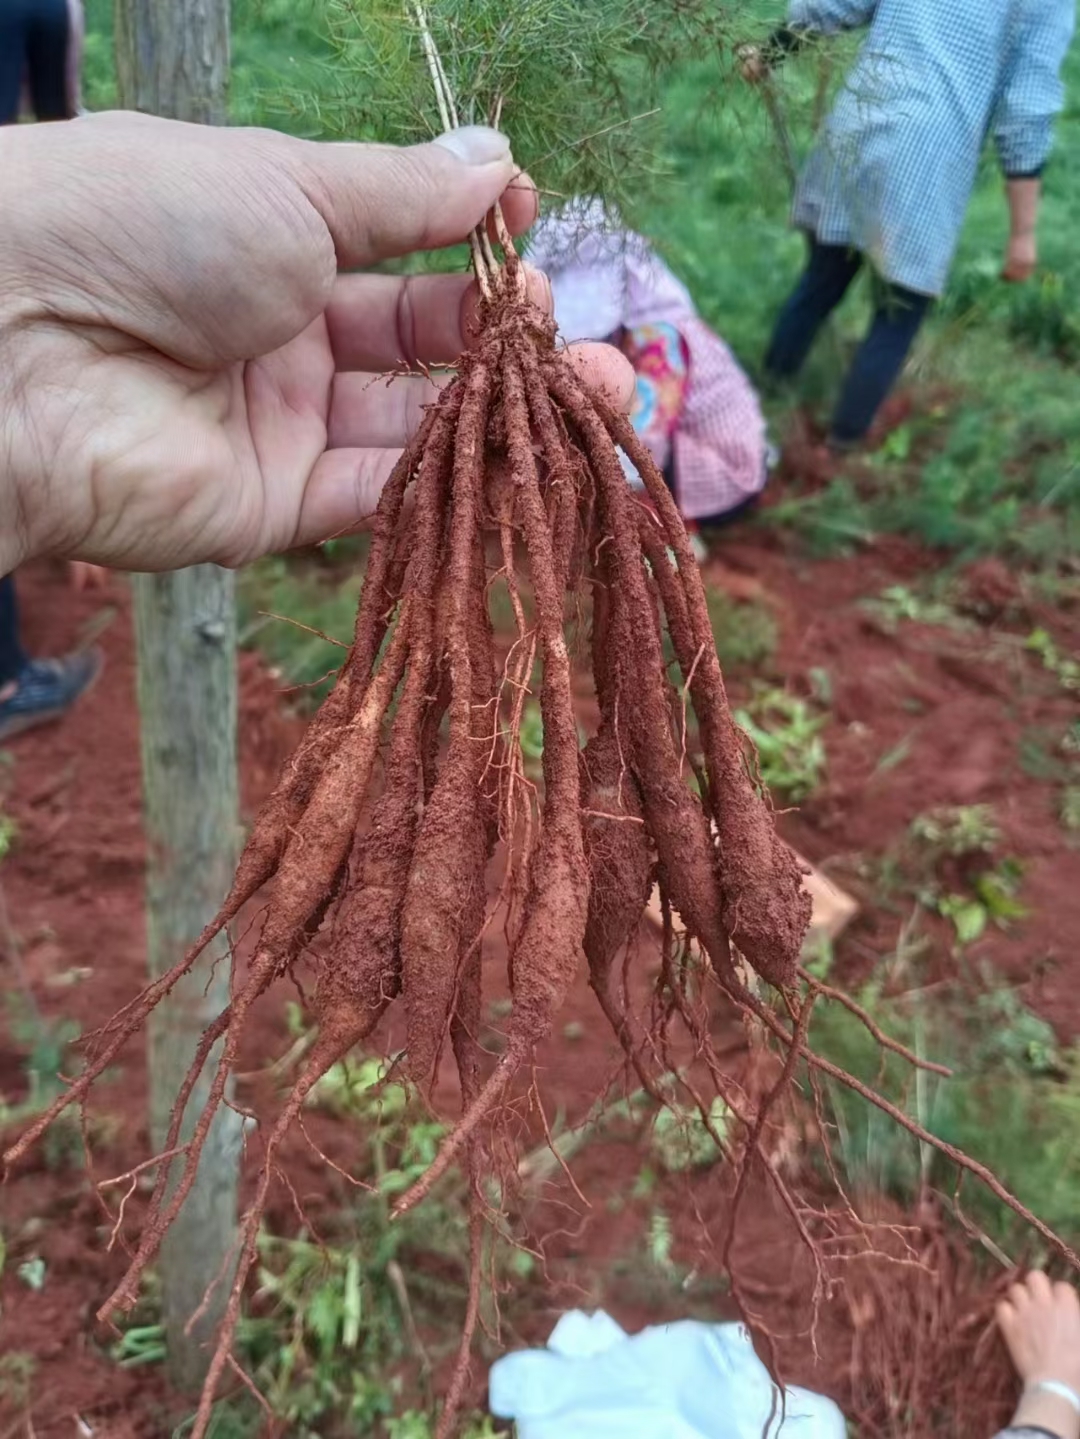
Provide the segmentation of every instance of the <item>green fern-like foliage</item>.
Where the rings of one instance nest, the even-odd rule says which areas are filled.
[[[616,208],[630,204],[655,166],[663,120],[657,97],[669,62],[711,48],[719,57],[753,0],[476,0],[395,0],[305,0],[311,25],[326,45],[328,58],[315,84],[277,97],[296,127],[324,135],[404,144],[426,140],[443,129],[421,30],[425,25],[440,57],[461,124],[497,122],[512,138],[515,157],[549,198],[585,194],[599,196]],[[275,0],[249,0],[257,9]]]

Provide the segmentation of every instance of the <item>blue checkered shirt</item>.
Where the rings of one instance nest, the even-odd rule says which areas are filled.
[[[1050,154],[1053,122],[1064,100],[1061,70],[1073,32],[1076,0],[790,0],[789,25],[823,35],[868,25],[869,33],[799,180],[793,221],[824,243],[853,246],[868,256],[886,279],[913,291],[936,297],[944,288],[986,140],[992,133],[1005,175],[1015,177],[1038,174]]]

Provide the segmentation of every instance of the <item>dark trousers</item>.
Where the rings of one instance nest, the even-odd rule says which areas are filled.
[[[0,578],[0,687],[19,677],[27,661],[27,657],[20,644],[18,608],[14,580],[11,575]]]
[[[12,124],[17,122],[23,78],[28,80],[32,112],[38,121],[70,119],[66,75],[69,28],[68,0],[0,0],[0,124]]]
[[[830,438],[842,445],[856,443],[865,437],[879,408],[899,376],[919,328],[933,302],[931,298],[875,277],[874,312],[871,326],[854,359],[832,419]],[[791,379],[798,373],[824,323],[844,297],[864,262],[860,252],[846,247],[823,245],[811,238],[808,263],[802,277],[780,313],[765,360],[766,374],[775,379]]]

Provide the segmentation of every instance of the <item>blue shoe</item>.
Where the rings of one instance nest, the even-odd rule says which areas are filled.
[[[93,684],[102,670],[103,655],[97,648],[76,652],[59,659],[39,659],[29,661],[16,679],[14,692],[7,698],[0,701],[0,743],[30,728],[61,718]]]

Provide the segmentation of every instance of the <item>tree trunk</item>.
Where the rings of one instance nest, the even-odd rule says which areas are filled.
[[[126,108],[196,123],[223,124],[227,121],[227,95],[229,68],[229,0],[115,0],[115,38],[120,104]]]
[[[206,565],[169,575],[136,576],[134,583],[147,859],[147,928],[149,969],[154,976],[172,967],[215,912],[229,886],[238,848],[236,632],[234,582],[230,572]],[[242,1130],[240,1118],[227,1106],[219,1113],[204,1150],[198,1180],[162,1247],[161,1276],[170,1379],[181,1390],[198,1389],[210,1358],[207,1343],[217,1326],[228,1294],[227,1271],[236,1230],[237,1182]],[[120,101],[124,107],[199,123],[224,123],[229,65],[229,0],[116,0],[116,51]],[[219,945],[155,1013],[149,1032],[150,1124],[154,1145],[162,1146],[175,1096],[205,1025],[228,1000],[228,964],[218,965],[208,986],[211,962],[226,953]],[[203,1105],[217,1055],[215,1051],[187,1108],[185,1138]],[[184,1330],[213,1284],[213,1299],[190,1336]]]
[[[238,817],[236,742],[237,707],[235,598],[232,573],[205,564],[169,575],[137,576],[134,582],[145,823],[147,835],[147,939],[151,975],[163,973],[180,958],[216,910],[228,888],[237,857]],[[229,1291],[222,1281],[236,1231],[237,1183],[243,1123],[232,1108],[221,1109],[208,1136],[195,1186],[162,1245],[161,1275],[170,1378],[177,1388],[190,1391],[200,1386],[209,1356],[206,1346],[216,1329]],[[154,1013],[149,1027],[150,1123],[154,1146],[163,1147],[175,1098],[203,1029],[228,1001],[228,962],[220,964],[208,985],[209,964],[225,957],[226,947],[218,945]],[[188,1105],[184,1139],[203,1106],[221,1046],[217,1046]],[[185,1334],[186,1324],[216,1280],[214,1298],[191,1335]]]

